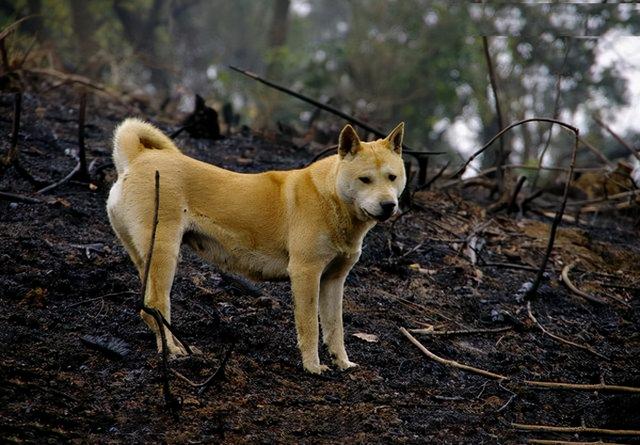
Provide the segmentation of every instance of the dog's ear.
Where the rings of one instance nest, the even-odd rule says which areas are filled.
[[[340,134],[339,138],[338,151],[340,158],[344,158],[348,154],[356,154],[360,147],[360,140],[355,130],[351,125],[347,124],[343,129]]]
[[[392,130],[385,140],[389,142],[391,149],[398,154],[402,154],[402,146],[404,130],[404,122],[401,122]]]

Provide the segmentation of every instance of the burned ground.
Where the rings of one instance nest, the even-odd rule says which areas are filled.
[[[640,386],[639,304],[638,300],[640,245],[634,227],[619,221],[596,227],[562,225],[547,275],[532,308],[539,322],[551,332],[593,349],[602,356],[556,341],[540,331],[529,318],[520,290],[535,272],[484,263],[506,263],[537,267],[544,254],[549,222],[488,214],[479,206],[454,193],[424,192],[415,197],[419,206],[396,222],[379,225],[367,237],[362,258],[347,280],[345,307],[346,344],[352,360],[361,365],[350,372],[333,371],[320,377],[303,373],[296,345],[289,286],[284,283],[259,284],[259,295],[235,288],[215,269],[184,249],[172,294],[174,323],[190,344],[200,347],[204,354],[170,362],[171,368],[198,383],[215,371],[228,350],[233,348],[223,378],[201,392],[172,374],[171,389],[183,401],[177,419],[166,410],[162,396],[160,356],[155,352],[155,340],[138,316],[139,278],[108,224],[104,203],[114,174],[110,164],[110,136],[115,125],[129,113],[124,107],[94,96],[89,103],[86,134],[89,160],[94,162],[94,189],[73,181],[52,191],[44,204],[0,201],[0,343],[0,437],[3,442],[56,443],[60,442],[297,443],[521,443],[532,437],[570,439],[573,435],[517,431],[511,422],[618,429],[640,429],[640,398],[638,394],[532,389],[521,382],[531,380]],[[73,168],[77,137],[75,96],[54,92],[24,95],[20,150],[21,164],[41,181],[54,182]],[[188,155],[232,169],[248,171],[299,167],[315,155],[305,149],[248,131],[217,142],[190,139],[185,133],[176,140]],[[512,377],[501,383],[430,361],[399,332],[399,328],[430,328],[440,331],[507,327],[504,332],[445,336],[414,335],[435,354]],[[563,265],[580,260],[571,273],[575,285],[607,302],[597,306],[570,292],[558,278]],[[0,190],[29,195],[31,187],[11,167],[0,176]],[[88,345],[86,335],[122,340],[123,358]],[[1,95],[0,133],[10,135],[12,95]],[[378,340],[371,343],[352,334],[373,334]],[[622,443],[640,443],[637,436],[623,436]],[[581,440],[596,440],[607,436],[580,434]]]

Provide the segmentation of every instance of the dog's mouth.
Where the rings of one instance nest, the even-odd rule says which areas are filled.
[[[361,207],[361,210],[366,216],[379,222],[383,222],[389,219],[394,213],[393,213],[389,215],[375,215],[369,212],[365,209]]]

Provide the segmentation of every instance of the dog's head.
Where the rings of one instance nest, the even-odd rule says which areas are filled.
[[[340,134],[338,151],[339,161],[337,176],[337,192],[341,200],[352,207],[356,215],[363,220],[370,220],[385,221],[398,211],[398,200],[406,184],[406,178],[404,164],[402,157],[402,144],[404,124],[400,123],[386,138],[370,142],[362,142],[351,125],[346,125]]]

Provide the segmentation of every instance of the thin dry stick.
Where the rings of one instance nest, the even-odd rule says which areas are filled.
[[[640,194],[640,189],[633,190],[619,193],[605,197],[591,199],[571,202],[570,204],[574,206],[581,206],[595,204],[604,202],[608,202],[613,200],[632,197]]]
[[[41,194],[48,192],[69,181],[76,178],[86,183],[89,179],[89,174],[87,169],[86,156],[86,150],[84,138],[85,119],[86,109],[86,91],[83,91],[80,98],[78,121],[78,143],[79,147],[78,158],[78,162],[70,172],[60,180],[37,191]]]
[[[487,377],[498,380],[508,379],[509,377],[481,369],[456,362],[457,361],[442,358],[434,354],[425,347],[402,326],[399,331],[416,346],[428,357],[437,362],[447,366],[451,366],[456,368],[461,369]]]
[[[503,129],[494,136],[484,145],[480,149],[473,153],[461,167],[453,174],[448,179],[459,178],[471,162],[479,156],[485,151],[498,139],[505,133],[515,127],[531,122],[543,122],[554,123],[572,132],[576,135],[578,135],[579,131],[576,127],[556,119],[535,117],[519,121],[512,124]]]
[[[571,183],[573,178],[573,174],[575,167],[579,138],[579,129],[573,126],[572,130],[575,136],[575,142],[572,151],[570,164],[565,183],[562,201],[560,207],[556,213],[555,217],[552,223],[548,242],[545,254],[539,270],[530,288],[526,294],[526,298],[529,300],[535,296],[542,281],[544,273],[554,245],[557,229],[561,221],[562,221],[568,198]]]
[[[518,195],[524,184],[526,180],[526,176],[520,176],[517,182],[508,205],[507,207],[507,211],[509,212],[513,212],[517,210],[516,204],[517,198]]]
[[[386,134],[362,121],[335,108],[324,103],[320,102],[263,78],[252,72],[248,71],[229,65],[230,69],[277,90],[283,92],[323,110],[327,111],[350,122],[355,125],[381,138],[386,137]],[[443,152],[439,152],[419,151],[413,150],[405,144],[403,144],[403,152],[410,154],[433,155],[446,154]]]
[[[606,124],[598,117],[594,116],[594,121],[600,126],[608,132],[623,146],[637,159],[640,160],[640,155],[637,150],[632,147],[621,137]]]
[[[497,79],[490,53],[488,39],[486,36],[482,36],[483,50],[488,71],[491,86],[495,104],[496,112],[499,127],[499,131],[503,129],[505,125],[500,106],[500,103],[498,93]],[[505,160],[506,156],[504,144],[504,138],[500,136],[499,143],[499,149],[496,164],[498,190],[502,192],[503,184],[503,178],[501,166]]]
[[[617,430],[586,427],[585,426],[571,427],[529,424],[511,423],[512,427],[523,430],[532,431],[554,432],[565,433],[590,433],[612,435],[634,435],[632,436],[640,435],[640,430]]]
[[[599,304],[605,304],[606,302],[598,297],[593,296],[577,288],[572,282],[569,277],[569,273],[575,265],[576,263],[575,261],[563,267],[561,274],[561,279],[570,290],[577,295],[591,302]]]
[[[479,329],[459,330],[455,330],[437,331],[426,329],[409,329],[410,333],[421,334],[425,334],[439,336],[450,336],[459,335],[493,333],[498,333],[514,329],[509,326],[505,326],[507,327],[495,328]]]
[[[159,206],[159,188],[160,175],[158,170],[155,171],[155,200],[154,215],[150,243],[146,258],[143,278],[141,286],[142,304],[142,310],[152,316],[155,321],[161,337],[162,351],[163,389],[165,403],[173,410],[179,406],[178,401],[172,396],[169,383],[168,372],[168,350],[165,330],[163,324],[163,318],[161,314],[157,309],[147,307],[144,302],[149,276],[155,241],[158,222]]]
[[[36,15],[30,15],[25,17],[24,17],[12,23],[6,27],[1,31],[0,32],[0,40],[4,40],[11,32],[15,31],[20,24],[25,21],[32,18],[38,16]]]
[[[640,393],[640,388],[620,385],[610,385],[602,383],[598,384],[579,384],[563,382],[554,382],[525,380],[522,384],[538,388],[560,389],[586,391],[616,392],[633,393]],[[501,375],[482,369],[473,367],[448,359],[440,357],[430,351],[425,347],[402,326],[399,330],[428,357],[441,364],[448,366],[454,367],[495,379],[506,380],[510,380],[511,377]],[[431,332],[427,331],[428,334],[444,334],[447,332]],[[422,333],[420,329],[411,329],[412,332]],[[580,347],[580,345],[573,344],[571,345]],[[453,333],[458,331],[449,331]],[[460,331],[466,333],[469,331]]]
[[[87,93],[83,90],[80,97],[78,125],[79,156],[79,170],[77,175],[80,180],[85,181],[89,181],[89,175],[87,167],[85,140],[85,119],[86,115]]]
[[[612,168],[613,168],[617,165],[616,164],[612,162],[598,149],[590,143],[582,138],[579,139],[579,140],[581,144],[582,144],[593,153],[602,161],[608,166]]]
[[[579,384],[560,382],[532,381],[525,379],[524,384],[532,386],[554,389],[581,390],[588,391],[613,392],[636,393],[640,393],[640,387],[635,387],[616,385],[610,385],[602,383],[598,384]]]
[[[22,195],[9,192],[4,192],[0,191],[0,200],[3,200],[11,202],[18,202],[38,204],[44,204],[48,202],[39,199],[33,198],[29,196]]]
[[[553,118],[558,119],[560,100],[562,73],[566,64],[571,48],[572,40],[564,38],[564,43],[566,47],[561,67],[557,74],[554,105],[553,110]],[[553,132],[553,123],[549,128],[545,145],[539,156],[538,163],[538,167],[542,166],[543,161],[550,144]],[[537,170],[532,181],[531,189],[534,190],[537,186],[540,170]]]
[[[214,373],[213,373],[206,379],[202,383],[197,383],[193,381],[181,373],[171,368],[172,373],[183,380],[191,386],[195,388],[204,388],[208,386],[214,380],[221,377],[224,373],[224,370],[229,359],[233,348],[231,346],[227,351],[221,363]]]
[[[626,445],[624,444],[618,443],[604,442],[600,440],[595,442],[587,442],[581,441],[577,442],[571,441],[553,440],[539,439],[528,439],[527,443],[534,444],[559,445]]]
[[[2,162],[6,166],[13,164],[16,160],[18,156],[18,140],[20,124],[22,97],[22,92],[16,92],[14,96],[14,103],[12,127],[10,146]]]
[[[531,307],[531,301],[527,301],[527,306],[528,316],[541,331],[553,339],[559,342],[581,349],[589,352],[603,359],[607,360],[608,358],[602,354],[596,351],[590,346],[586,345],[579,344],[561,337],[549,331],[543,326],[540,323],[537,319],[533,314]]]

